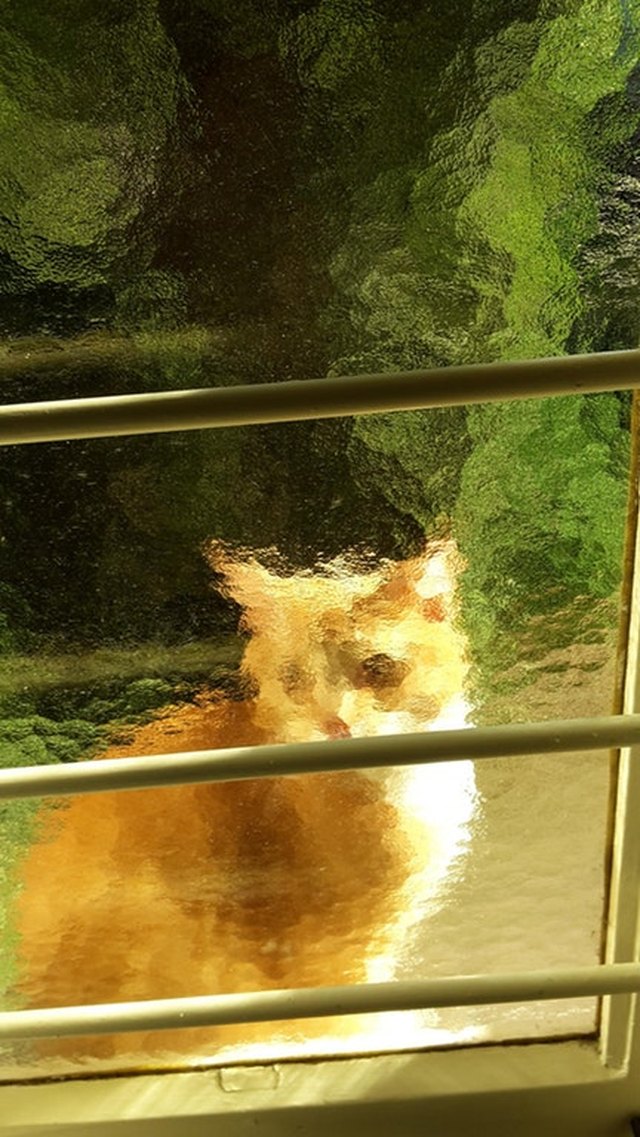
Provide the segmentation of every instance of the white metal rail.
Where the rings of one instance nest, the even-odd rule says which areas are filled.
[[[391,375],[361,376],[212,389],[15,405],[0,409],[0,443],[11,444],[298,420],[640,387],[640,350],[504,364],[467,366]],[[0,771],[0,797],[13,798],[90,792],[419,763],[589,750],[640,743],[640,716],[628,715],[402,736],[178,754]],[[640,963],[614,963],[590,968],[464,976],[430,980],[326,988],[287,990],[90,1006],[35,1009],[0,1013],[0,1040],[158,1029],[566,998],[640,991]]]
[[[0,1041],[192,1027],[210,1026],[463,1006],[529,1002],[640,991],[640,964],[610,964],[592,967],[449,977],[436,979],[331,987],[260,991],[248,993],[29,1010],[0,1014]]]
[[[350,376],[192,390],[17,404],[0,409],[0,444],[14,444],[304,420],[467,404],[625,389],[640,386],[640,350],[634,350],[493,364],[477,364],[399,373]]]
[[[546,753],[580,752],[640,744],[640,715],[618,715],[607,717],[563,720],[397,735],[292,744],[281,744],[80,762],[68,765],[22,767],[0,770],[0,799],[75,795],[85,793],[284,776],[490,758],[531,756]]]

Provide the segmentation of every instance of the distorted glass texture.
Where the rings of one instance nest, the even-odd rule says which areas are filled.
[[[8,1],[0,21],[0,171],[0,399],[3,403],[441,366],[633,347],[637,342],[637,65],[640,18],[623,0],[470,4],[463,19],[455,5],[241,0],[78,0],[78,4]],[[633,414],[626,392],[301,423],[7,447],[0,452],[0,737],[3,766],[17,766],[277,742],[324,740],[611,712],[619,695],[618,646]],[[608,756],[597,754],[519,759],[92,795],[51,803],[0,803],[0,981],[5,1008],[58,1005],[596,963],[601,954],[611,781]],[[0,1077],[383,1050],[594,1033],[596,1000],[576,1001],[15,1045],[0,1053]]]

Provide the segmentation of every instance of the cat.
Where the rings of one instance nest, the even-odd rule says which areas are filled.
[[[17,996],[25,1006],[55,1006],[360,982],[392,976],[419,887],[426,887],[425,867],[432,852],[428,833],[413,824],[398,795],[400,773],[372,774],[365,770],[82,795],[41,811],[36,837],[21,866],[16,919],[19,935]],[[247,686],[244,699],[206,690],[193,703],[170,707],[99,756],[109,758],[428,729],[461,700],[467,666],[463,639],[456,627],[454,585],[461,565],[452,542],[433,544],[422,557],[365,571],[341,557],[313,572],[288,572],[274,553],[235,553],[212,541],[205,552],[225,591],[243,607],[242,626],[249,635],[241,667]],[[38,1053],[79,1058],[108,1058],[159,1053],[208,1055],[237,1042],[246,1045],[297,1032],[307,1037],[329,1028],[322,1021],[283,1027],[260,1024],[85,1037],[40,1043]]]

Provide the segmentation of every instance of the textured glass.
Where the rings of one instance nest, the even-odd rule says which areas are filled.
[[[600,351],[637,345],[637,13],[622,0],[457,5],[228,0],[7,1],[0,19],[0,399],[4,403]],[[5,448],[0,455],[0,753],[6,766],[312,738],[327,739],[611,711],[615,704],[617,641],[633,415],[628,395],[606,394],[285,425]],[[418,769],[80,797],[71,803],[0,805],[0,980],[7,1008],[592,963],[600,959],[611,786],[607,755],[575,755]],[[536,1006],[452,1010],[344,1021],[183,1032],[9,1047],[0,1060],[7,1076],[410,1047],[594,1032],[597,1003],[576,1000]]]

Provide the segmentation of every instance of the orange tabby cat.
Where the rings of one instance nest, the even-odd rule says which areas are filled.
[[[325,774],[84,795],[42,812],[37,839],[22,864],[17,919],[20,935],[18,991],[25,1006],[62,1005],[358,982],[370,978],[393,972],[408,895],[407,882],[423,871],[429,852],[423,836],[418,839],[393,796],[393,774]],[[286,574],[273,558],[232,555],[213,543],[206,554],[242,607],[249,640],[242,665],[254,693],[242,702],[208,692],[192,704],[172,707],[134,731],[130,743],[107,749],[104,758],[426,729],[462,691],[465,671],[463,644],[452,623],[452,586],[457,570],[454,546],[443,543],[421,558],[367,572],[351,572],[346,560],[334,561],[317,572]],[[276,1027],[252,1025],[95,1037],[43,1043],[41,1053],[102,1056],[158,1052],[211,1053],[219,1044],[273,1038]],[[307,1035],[318,1027],[297,1025]]]

